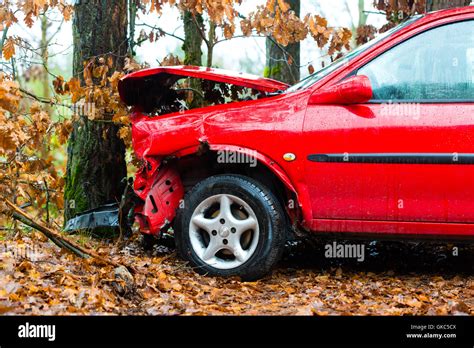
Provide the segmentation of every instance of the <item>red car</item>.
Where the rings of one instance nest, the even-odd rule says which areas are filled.
[[[450,239],[468,239],[474,236],[474,6],[414,17],[291,87],[277,81],[215,69],[183,66],[143,70],[124,77],[119,86],[122,100],[132,107],[133,143],[136,155],[145,162],[134,183],[134,190],[140,202],[134,210],[143,234],[155,236],[173,226],[178,252],[201,273],[256,279],[266,274],[280,258],[289,230],[318,234],[337,232],[341,235],[431,237]],[[226,89],[228,96],[205,107],[189,109],[183,100],[191,88],[179,82],[190,78],[197,78],[207,95]]]

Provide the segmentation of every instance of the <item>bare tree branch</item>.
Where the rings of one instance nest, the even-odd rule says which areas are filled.
[[[152,29],[155,30],[159,31],[159,32],[171,37],[172,37],[183,42],[184,42],[184,40],[183,38],[168,32],[164,31],[162,28],[153,26],[145,23],[140,23],[142,24],[136,24],[136,26],[144,26]]]

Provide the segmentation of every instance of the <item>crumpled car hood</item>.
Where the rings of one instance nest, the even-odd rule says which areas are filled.
[[[289,85],[275,80],[260,77],[253,75],[235,72],[219,69],[191,66],[168,66],[141,70],[123,77],[119,82],[118,88],[120,96],[123,102],[130,106],[136,106],[142,104],[143,98],[147,97],[147,92],[154,91],[153,93],[167,93],[170,87],[180,79],[188,77],[201,79],[230,84],[238,86],[250,88],[262,92],[275,92],[288,89]]]

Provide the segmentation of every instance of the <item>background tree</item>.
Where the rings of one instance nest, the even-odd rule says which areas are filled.
[[[374,0],[373,4],[376,9],[385,13],[388,23],[378,29],[371,25],[359,25],[357,32],[356,43],[359,45],[365,43],[374,38],[378,32],[384,32],[393,27],[411,15],[418,14],[445,9],[467,6],[471,5],[471,0]]]
[[[299,80],[299,50],[295,48],[293,57],[284,53],[293,47],[298,47],[297,43],[311,35],[320,49],[328,45],[328,54],[332,56],[344,49],[349,49],[351,34],[350,29],[330,27],[326,19],[317,15],[308,14],[300,18],[299,1],[295,0],[267,0],[264,5],[259,5],[246,16],[239,13],[238,6],[242,1],[230,0],[225,2],[197,0],[193,2],[182,0],[172,2],[183,14],[186,37],[181,38],[158,27],[145,24],[141,24],[152,29],[148,35],[145,31],[141,32],[140,36],[156,41],[160,36],[167,35],[184,41],[185,61],[189,61],[191,57],[202,57],[201,44],[204,43],[207,49],[206,66],[211,67],[216,46],[222,42],[238,37],[248,37],[252,36],[271,37],[271,41],[276,45],[288,49],[284,52],[274,50],[274,54],[281,54],[287,57],[286,63],[290,66],[294,76],[291,80]],[[148,13],[161,12],[164,1],[158,7],[154,2],[142,1],[146,5]],[[240,25],[241,33],[236,34],[236,29]],[[200,24],[200,15],[203,19],[203,25]],[[291,10],[291,4],[296,11]],[[267,73],[271,69],[266,69]]]
[[[471,0],[374,0],[374,5],[377,9],[386,13],[388,21],[392,23],[398,23],[407,17],[416,13],[422,13],[444,9],[467,6],[471,4]]]
[[[472,0],[427,0],[427,11],[434,11],[443,9],[461,7],[470,5],[471,1]]]
[[[96,120],[90,120],[84,116],[74,123],[73,129],[68,144],[68,157],[65,192],[65,219],[69,219],[78,213],[115,201],[120,201],[124,187],[123,180],[126,176],[125,147],[124,143],[117,135],[119,126],[111,122],[113,115],[102,115],[104,119],[100,121]],[[128,50],[127,25],[127,0],[78,0],[75,5],[75,12],[73,26],[74,59],[73,68],[73,75],[79,78],[83,84],[101,84],[97,80],[103,78],[102,74],[94,74],[90,76],[91,69],[94,73],[107,66],[108,75],[122,67]],[[89,78],[96,81],[87,81]]]
[[[266,40],[266,64],[264,74],[264,76],[278,80],[290,84],[294,84],[300,80],[300,42],[298,41],[289,44],[285,46],[280,45],[271,35]],[[300,8],[301,10],[300,0],[286,0],[291,10],[298,16],[300,16]]]
[[[198,13],[194,13],[187,10],[182,15],[183,19],[185,38],[184,37],[183,50],[185,55],[184,60],[184,65],[202,66],[202,45],[204,40],[203,36],[204,30],[204,21],[202,15]],[[197,79],[191,79],[190,84],[191,88],[197,91],[201,91],[202,89],[201,82]],[[200,98],[198,93],[195,93],[190,107],[198,107],[202,102],[202,98]]]
[[[61,0],[49,1],[4,1],[0,9],[0,48],[1,52],[0,69],[0,226],[5,222],[1,214],[7,210],[5,203],[6,199],[31,207],[34,218],[48,224],[58,216],[58,209],[62,209],[63,205],[62,189],[64,184],[60,167],[55,162],[55,151],[59,150],[57,139],[64,140],[67,133],[68,123],[52,114],[51,106],[61,104],[50,99],[46,88],[48,68],[48,48],[56,33],[48,35],[47,30],[49,26],[44,23],[51,13],[60,14],[66,22],[71,18],[72,7]],[[20,36],[13,28],[23,26],[30,30],[37,19],[41,19],[40,26],[42,35],[39,42]],[[55,144],[52,140],[53,132],[57,135]],[[19,61],[21,65],[21,69],[16,65]]]
[[[193,13],[190,11],[185,11],[182,16],[183,16],[184,30],[185,36],[183,46],[183,50],[185,54],[184,60],[184,64],[187,65],[202,66],[202,48],[204,27],[204,23],[202,15],[198,13]]]
[[[50,90],[51,87],[49,79],[48,68],[48,46],[49,40],[48,35],[48,31],[50,24],[47,17],[45,13],[40,15],[41,25],[41,40],[40,44],[41,54],[41,58],[43,66],[40,76],[42,88],[42,96],[46,99],[50,99],[51,95]],[[45,110],[50,112],[49,107]]]

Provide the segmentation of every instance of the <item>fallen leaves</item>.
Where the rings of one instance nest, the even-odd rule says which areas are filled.
[[[125,260],[137,270],[134,288],[126,290],[127,282],[116,268],[81,259],[64,253],[51,243],[34,234],[6,240],[0,254],[0,314],[50,314],[54,315],[79,314],[180,315],[315,315],[319,316],[336,315],[474,315],[474,276],[464,274],[452,275],[442,272],[431,274],[427,270],[414,273],[395,270],[362,270],[350,265],[307,267],[296,259],[289,259],[270,276],[258,281],[245,283],[236,278],[215,278],[200,276],[173,254],[159,246],[151,255],[143,252],[136,237],[125,247],[119,249],[112,244],[90,240],[88,246],[108,255],[118,262]],[[33,244],[39,246],[41,253],[33,260],[16,257],[12,252],[19,245],[32,249]],[[301,256],[306,259],[318,257],[311,253]],[[472,258],[473,248],[467,250],[467,259]],[[367,262],[381,263],[379,259]]]

